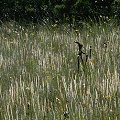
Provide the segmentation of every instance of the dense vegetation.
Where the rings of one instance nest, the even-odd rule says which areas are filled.
[[[35,22],[40,21],[44,19],[48,19],[53,21],[72,22],[76,20],[81,20],[90,18],[94,19],[98,19],[100,16],[104,16],[105,18],[114,17],[119,18],[120,14],[120,1],[118,0],[1,0],[0,3],[0,10],[1,20],[4,21],[10,19],[14,20],[19,21],[27,20]]]
[[[0,56],[0,120],[73,120],[120,120],[120,45],[120,26],[118,25],[120,16],[120,0],[1,0],[0,3]],[[78,47],[74,41],[78,41],[83,45],[82,52],[87,53],[82,55],[83,63],[81,60],[78,68],[78,56],[81,57],[78,53]],[[86,60],[86,55],[89,58]]]
[[[20,25],[14,21],[10,22],[6,22],[1,25],[0,32],[0,76],[0,120],[120,120],[120,53],[120,27],[116,25],[114,21],[93,24],[91,27],[88,23],[85,23],[82,29],[73,30],[69,25],[62,25],[58,26],[57,24],[53,25],[38,25],[31,24],[26,27]],[[89,55],[89,49],[92,45],[92,55],[87,61],[86,65],[81,64],[78,74],[77,63],[77,59],[78,47],[73,41],[78,41],[83,44],[83,51]]]

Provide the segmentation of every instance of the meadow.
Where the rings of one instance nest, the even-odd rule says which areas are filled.
[[[21,25],[13,21],[8,22],[0,24],[0,119],[3,120],[120,120],[120,27],[115,22],[99,23],[88,24],[83,22],[81,28],[80,26],[75,29],[71,28],[68,24],[61,24],[63,25],[52,24],[38,25],[34,24],[26,25]],[[83,46],[83,51],[89,56],[90,52],[90,46],[92,46],[92,56],[88,57],[88,61],[84,64],[80,64],[80,68],[79,73],[77,66],[78,46],[73,41],[79,41]],[[84,62],[85,59],[83,55]]]

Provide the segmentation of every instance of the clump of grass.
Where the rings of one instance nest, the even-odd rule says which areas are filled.
[[[1,25],[0,38],[0,65],[1,69],[0,74],[0,107],[0,118],[5,120],[22,119],[28,119],[41,120],[48,119],[52,120],[61,119],[89,120],[98,119],[120,119],[120,84],[119,77],[120,65],[119,67],[120,62],[119,58],[120,48],[119,46],[120,42],[119,30],[120,30],[119,26],[112,25],[111,23],[97,24],[91,25],[85,24],[82,30],[76,30],[72,29],[67,25],[56,26],[33,25],[26,27],[18,24],[12,21],[13,22],[4,23]],[[74,41],[78,41],[84,45],[83,50],[84,52],[89,54],[89,47],[92,46],[92,59],[95,61],[93,62],[89,58],[85,68],[84,66],[80,68],[80,74],[77,73],[77,47],[74,43]],[[104,46],[104,43],[107,43],[107,46]]]

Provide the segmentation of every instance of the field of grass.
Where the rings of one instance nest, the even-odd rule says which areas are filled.
[[[0,29],[0,120],[120,120],[120,26],[117,26],[114,22],[109,23],[97,24],[90,25],[84,22],[82,28],[71,29],[69,25],[36,25],[32,24],[27,26],[23,26],[13,21],[1,24]],[[73,41],[78,41],[83,44],[83,52],[86,52],[89,56],[89,49],[92,45],[92,58],[88,58],[87,64],[81,64],[79,72],[78,74],[77,62],[78,46]]]

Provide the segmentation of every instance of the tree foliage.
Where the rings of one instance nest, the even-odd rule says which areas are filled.
[[[119,18],[120,14],[120,0],[1,0],[0,3],[0,13],[1,17],[0,19],[3,21],[11,19],[13,19],[17,21],[24,20],[36,22],[36,21],[40,21],[44,19],[48,19],[53,21],[70,22],[74,20],[81,20],[91,18],[91,19],[96,18],[96,19],[100,17],[100,16],[111,17],[115,17]]]

